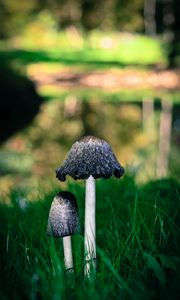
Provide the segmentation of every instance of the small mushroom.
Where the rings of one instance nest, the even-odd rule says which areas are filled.
[[[80,227],[78,210],[77,203],[75,196],[71,192],[65,191],[57,194],[54,198],[50,208],[47,229],[47,235],[55,237],[62,237],[63,239],[64,256],[65,268],[68,270],[73,270],[73,261],[71,241],[71,235],[80,232]]]
[[[119,178],[124,174],[124,169],[117,160],[110,146],[106,141],[93,136],[86,136],[81,139],[73,144],[71,149],[68,154],[62,166],[59,167],[56,171],[56,177],[61,181],[66,181],[66,175],[72,176],[75,180],[80,179],[86,179],[85,211],[85,254],[86,258],[85,271],[85,275],[89,275],[91,271],[95,271],[96,267],[96,246],[95,241],[96,237],[95,222],[95,179],[101,177],[107,179],[114,175],[115,177]]]

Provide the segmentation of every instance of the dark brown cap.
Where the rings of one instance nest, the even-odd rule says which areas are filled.
[[[65,160],[63,165],[59,167],[56,171],[56,177],[61,181],[66,181],[66,175],[72,176],[75,180],[80,179],[87,179],[91,174],[95,178],[108,178],[113,175],[118,178],[122,176],[124,172],[124,169],[117,160],[110,146],[106,141],[93,136],[85,136],[85,137],[74,143]]]
[[[50,209],[47,228],[47,235],[55,237],[60,237],[69,236],[79,232],[80,230],[79,216],[76,198],[75,197],[72,193],[65,191],[66,192],[61,192],[57,194],[54,198]]]

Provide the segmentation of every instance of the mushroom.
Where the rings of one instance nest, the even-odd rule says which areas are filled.
[[[71,193],[67,191],[58,193],[54,198],[49,212],[47,228],[47,235],[55,237],[63,237],[63,242],[65,269],[73,271],[73,261],[71,241],[71,235],[79,232],[80,228],[79,217],[77,203],[75,196]]]
[[[119,179],[124,173],[124,169],[117,160],[110,146],[106,141],[93,136],[86,136],[81,139],[73,144],[62,166],[58,167],[56,171],[56,177],[61,181],[66,181],[66,175],[72,176],[75,180],[80,179],[86,179],[85,209],[85,261],[86,259],[85,268],[85,275],[89,276],[90,273],[95,272],[96,266],[96,246],[95,242],[96,238],[95,221],[95,179],[99,178],[101,177],[105,179],[109,178],[113,175]]]

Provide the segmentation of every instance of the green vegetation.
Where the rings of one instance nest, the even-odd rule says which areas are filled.
[[[86,36],[79,31],[66,30],[59,33],[47,33],[46,39],[43,35],[43,33],[39,36],[30,31],[18,39],[18,44],[16,38],[8,40],[5,44],[1,41],[1,55],[3,59],[22,64],[27,64],[35,62],[45,62],[51,64],[58,63],[62,65],[83,66],[90,69],[94,68],[108,68],[113,66],[120,67],[124,67],[130,64],[141,67],[146,67],[154,65],[158,65],[165,66],[167,63],[166,53],[163,48],[160,40],[138,34],[134,35],[126,33],[111,32],[93,31]]]
[[[58,99],[63,102],[65,98],[72,95],[87,102],[92,100],[96,101],[100,99],[104,103],[109,103],[114,104],[123,103],[121,104],[128,103],[134,103],[132,102],[138,103],[142,102],[142,99],[154,98],[154,89],[137,89],[135,93],[133,89],[124,89],[108,91],[104,89],[96,88],[93,89],[91,88],[74,87],[72,93],[72,90],[68,91],[62,87],[58,87],[51,85],[46,85],[48,86],[43,86],[39,88],[39,94],[45,99],[43,100],[52,101],[55,99]],[[179,91],[158,90],[154,100],[159,104],[160,100],[166,97],[170,101],[171,101],[175,104],[179,104]]]
[[[92,300],[175,300],[180,298],[180,191],[179,180],[180,172],[179,149],[179,103],[178,68],[180,60],[179,49],[179,1],[158,1],[154,7],[151,0],[98,0],[70,0],[66,1],[32,0],[26,1],[0,0],[0,83],[1,87],[0,104],[1,117],[0,122],[0,187],[0,300],[63,300],[67,299]],[[69,178],[66,183],[59,183],[54,176],[54,170],[64,158],[74,141],[85,135],[97,135],[109,141],[118,158],[126,168],[126,173],[121,180],[97,180],[97,275],[95,280],[88,281],[83,275],[84,263],[84,185],[82,181],[75,182]],[[76,195],[78,200],[82,230],[80,234],[72,237],[75,268],[75,274],[67,275],[64,268],[62,243],[61,239],[47,238],[46,229],[49,209],[53,198],[61,190],[68,190]],[[169,142],[169,151],[166,155],[167,164],[166,169],[167,178],[157,180],[158,158],[162,152],[162,139]],[[168,118],[170,126],[168,139],[166,134]],[[172,102],[172,106],[164,105],[166,101]]]
[[[180,188],[177,182],[169,179],[153,181],[141,186],[136,186],[134,179],[126,176],[120,180],[97,180],[97,234],[98,256],[98,267],[96,280],[88,282],[83,277],[83,241],[84,187],[81,183],[69,181],[68,189],[75,194],[78,200],[82,227],[82,234],[73,237],[73,242],[75,269],[75,275],[69,277],[64,271],[62,244],[61,239],[51,239],[46,236],[46,228],[49,208],[53,197],[59,189],[57,184],[48,195],[42,194],[32,202],[28,202],[26,195],[14,190],[9,195],[10,203],[6,204],[1,203],[0,209],[1,231],[0,235],[1,269],[1,288],[0,296],[1,300],[8,299],[104,299],[177,299],[179,294],[180,266],[180,252],[179,248],[180,238]]]
[[[27,2],[23,1],[19,4],[11,0],[6,1],[0,0],[1,9],[0,14],[1,20],[0,37],[5,37],[15,35],[23,32],[25,28],[32,24],[38,28],[38,32],[48,28],[52,32],[55,30],[70,27],[70,26],[75,27],[76,26],[85,30],[91,30],[95,28],[100,28],[105,30],[112,29],[135,31],[144,31],[143,16],[141,12],[143,10],[144,2],[143,0],[128,1],[116,0],[118,1],[110,0],[99,0],[98,2],[95,0],[70,0],[66,1],[58,0],[60,1],[52,0],[50,1],[46,0],[42,1],[34,0],[30,0]],[[158,21],[162,22],[159,17]]]

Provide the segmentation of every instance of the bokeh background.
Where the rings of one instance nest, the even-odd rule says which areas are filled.
[[[87,134],[96,135],[107,140],[111,145],[118,159],[139,182],[145,182],[149,179],[170,176],[178,179],[180,175],[179,145],[180,141],[180,53],[179,28],[180,16],[178,0],[125,0],[76,0],[32,0],[26,1],[0,0],[0,84],[1,88],[0,105],[0,193],[4,198],[9,191],[15,189],[28,191],[30,199],[41,190],[46,191],[59,184],[55,177],[55,169],[64,159],[73,142]]]
[[[11,0],[0,0],[0,64],[1,68],[0,87],[0,183],[1,187],[0,194],[6,195],[12,188],[28,189],[30,194],[42,187],[48,189],[56,182],[54,170],[63,160],[72,143],[85,134],[93,134],[105,139],[111,144],[118,158],[127,169],[136,176],[138,181],[147,181],[148,179],[167,175],[179,178],[180,172],[179,150],[180,146],[180,116],[179,29],[180,16],[178,0],[138,0],[134,1],[112,0],[95,1],[85,0],[52,1],[42,0],[17,1]]]
[[[7,300],[52,300],[93,300],[111,299],[134,300],[178,300],[180,292],[180,158],[180,0],[0,0],[0,300]],[[95,135],[108,141],[126,172],[121,179],[96,180],[97,203],[96,208],[97,273],[96,280],[88,281],[84,276],[84,207],[85,189],[83,180],[75,181],[70,177],[62,184],[55,178],[55,170],[63,161],[72,144],[84,135]],[[69,277],[64,267],[64,258],[62,240],[47,237],[46,230],[49,210],[54,196],[58,192],[66,189],[74,194],[78,201],[81,229],[81,233],[72,237],[75,276]]]

